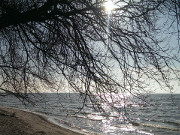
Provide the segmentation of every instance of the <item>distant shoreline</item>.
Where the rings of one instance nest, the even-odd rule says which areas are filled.
[[[50,122],[46,117],[26,111],[14,108],[4,107],[0,106],[0,134],[13,135],[82,135],[87,133],[73,131],[69,129],[62,127]]]

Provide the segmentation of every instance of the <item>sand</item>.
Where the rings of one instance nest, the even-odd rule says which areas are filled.
[[[0,135],[83,135],[83,133],[79,133],[63,127],[61,127],[47,120],[47,118],[43,116],[29,112],[13,108],[0,107]]]

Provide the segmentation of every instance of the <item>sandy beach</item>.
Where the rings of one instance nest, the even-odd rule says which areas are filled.
[[[13,108],[0,107],[0,135],[83,135],[83,133],[79,133],[74,131],[72,131],[69,129],[64,128],[57,125],[48,121],[46,117],[29,112]]]

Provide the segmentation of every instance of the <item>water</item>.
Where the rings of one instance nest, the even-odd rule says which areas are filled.
[[[42,94],[41,96],[42,102],[38,101],[36,105],[27,104],[25,107],[18,99],[11,95],[0,98],[0,105],[2,106],[17,107],[23,109],[25,109],[47,115],[52,120],[67,127],[70,127],[85,131],[98,133],[110,135],[130,135],[128,134],[137,135],[173,135],[180,135],[180,94],[173,95],[167,94],[159,94],[149,95],[146,100],[146,102],[134,102],[135,98],[130,98],[126,99],[126,102],[120,103],[121,102],[115,103],[117,108],[113,110],[110,110],[110,106],[104,105],[103,107],[106,112],[99,112],[92,108],[91,104],[87,103],[84,107],[83,105],[83,101],[78,94],[72,93],[73,94],[66,93],[56,94],[50,93],[52,94]],[[122,109],[122,105],[126,107]]]

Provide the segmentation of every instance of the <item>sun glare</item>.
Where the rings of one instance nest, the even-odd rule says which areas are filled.
[[[106,1],[104,5],[105,9],[108,13],[112,13],[111,12],[115,7],[114,3],[110,0]]]

